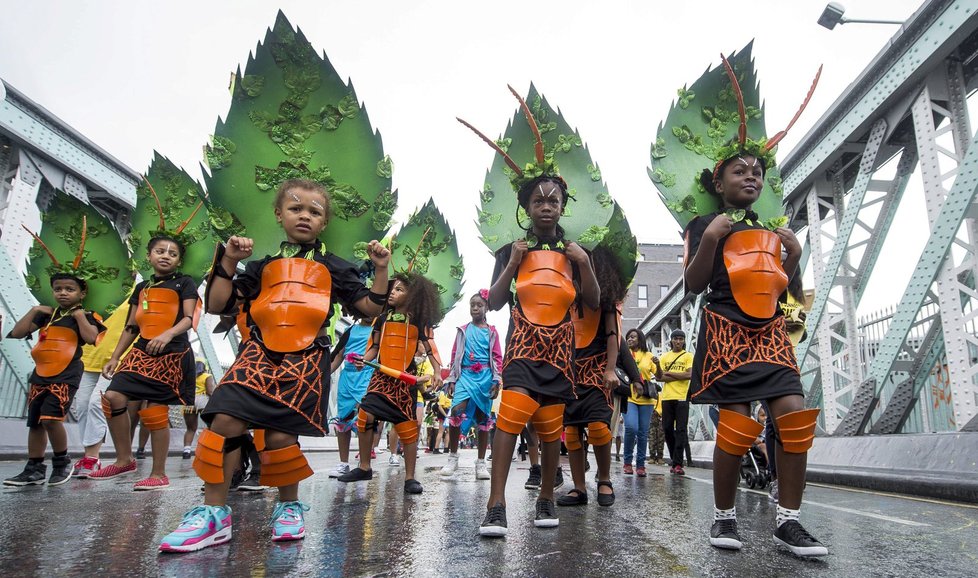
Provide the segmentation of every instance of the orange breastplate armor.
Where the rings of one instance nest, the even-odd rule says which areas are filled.
[[[737,304],[746,314],[759,319],[765,319],[773,316],[778,306],[778,298],[785,290],[788,284],[788,279],[781,262],[781,245],[779,237],[771,231],[756,229],[733,232],[726,239],[723,250],[724,263],[729,275],[732,293]]]
[[[262,270],[260,296],[251,303],[250,315],[260,330],[263,343],[270,349],[277,352],[290,352],[301,351],[313,343],[330,311],[331,287],[331,276],[328,269],[322,264],[309,259],[293,258],[284,258],[271,261]]]
[[[527,252],[522,259],[516,278],[516,290],[520,306],[529,321],[537,325],[552,326],[559,324],[565,317],[576,296],[571,265],[565,255],[556,251],[541,250]]]
[[[410,365],[417,350],[418,340],[418,331],[416,326],[403,322],[386,321],[383,326],[379,349],[379,358],[382,365],[404,372]]]
[[[600,310],[595,310],[585,306],[583,309],[583,316],[579,316],[576,308],[572,310],[572,319],[575,331],[575,345],[576,349],[582,349],[588,346],[596,337],[600,319],[602,314]]]
[[[78,344],[78,337],[76,332],[70,328],[58,326],[51,326],[44,331],[43,335],[32,349],[31,354],[36,366],[36,372],[38,376],[47,378],[54,377],[66,369],[74,357]]]
[[[151,288],[140,291],[140,303],[136,306],[135,321],[140,331],[140,336],[148,340],[154,339],[174,325],[181,307],[179,296],[174,290],[165,288]]]

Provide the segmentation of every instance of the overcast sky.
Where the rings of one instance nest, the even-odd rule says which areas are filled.
[[[505,84],[525,93],[531,80],[582,134],[614,197],[620,201],[640,241],[679,243],[678,226],[658,199],[646,173],[650,145],[679,88],[719,61],[719,54],[738,50],[752,39],[770,133],[781,129],[798,107],[819,64],[826,65],[810,107],[780,147],[782,159],[895,32],[894,26],[848,24],[830,31],[815,24],[826,2],[805,0],[734,2],[576,1],[316,1],[154,2],[119,0],[91,2],[3,0],[4,27],[0,35],[0,76],[136,171],[144,171],[155,149],[200,178],[201,148],[229,106],[229,74],[244,63],[281,8],[294,26],[299,26],[318,51],[325,51],[341,76],[350,78],[394,164],[394,184],[400,195],[399,221],[431,195],[456,229],[466,264],[466,295],[488,284],[492,261],[473,224],[479,189],[494,153],[454,120],[460,115],[493,136],[503,130],[517,107]],[[906,19],[918,8],[920,0],[845,1],[848,17]],[[459,307],[447,319],[438,335],[443,348],[450,347],[451,327],[468,320],[467,307]],[[904,285],[880,292],[878,306],[898,301]],[[506,323],[502,315],[489,319],[498,324]]]

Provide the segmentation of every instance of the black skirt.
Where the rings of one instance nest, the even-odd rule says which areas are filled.
[[[550,398],[567,401],[574,399],[574,336],[573,323],[568,319],[555,327],[539,326],[529,321],[518,307],[513,307],[512,312],[511,329],[505,355],[501,378],[504,389],[523,388],[540,398]]]
[[[718,404],[747,403],[759,400],[769,400],[788,395],[803,395],[803,391],[793,345],[790,341],[783,316],[778,315],[772,319],[759,321],[747,317],[733,308],[708,305],[703,310],[692,371],[689,393],[689,400],[698,404]]]
[[[325,340],[319,338],[310,349],[294,353],[281,353],[269,351],[256,339],[251,339],[247,343],[214,392],[201,416],[209,426],[217,414],[226,414],[248,423],[249,427],[266,429],[296,435],[323,437],[326,433],[329,390],[330,386],[329,357]]]
[[[144,344],[138,343],[121,362],[107,390],[122,393],[132,400],[139,400],[168,405],[193,405],[195,397],[195,384],[196,372],[193,352],[188,344],[180,344],[172,351],[169,346],[159,355],[151,355],[143,350]]]
[[[591,423],[603,423],[611,427],[612,409],[610,402],[610,397],[604,387],[577,387],[577,399],[568,402],[565,409],[564,420],[564,426],[585,426]]]

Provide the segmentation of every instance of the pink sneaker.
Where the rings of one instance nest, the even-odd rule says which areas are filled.
[[[647,477],[647,471],[645,467],[641,466],[636,469],[636,475],[639,477]]]
[[[169,487],[169,482],[168,477],[165,475],[161,478],[148,477],[135,483],[133,489],[135,491],[147,491],[164,489]]]
[[[89,478],[91,474],[101,469],[101,464],[100,459],[86,456],[75,463],[72,477],[80,479]]]
[[[623,474],[628,475],[630,475],[634,473],[633,466],[630,464],[625,464],[623,467]]]
[[[137,467],[135,459],[125,466],[118,466],[114,464],[109,465],[91,473],[89,476],[90,479],[95,479],[102,480],[109,479],[136,471]]]

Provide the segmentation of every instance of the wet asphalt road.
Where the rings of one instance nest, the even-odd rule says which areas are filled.
[[[690,468],[684,478],[670,475],[665,467],[651,466],[648,479],[624,476],[613,461],[613,479],[618,500],[611,509],[597,506],[592,471],[588,475],[591,504],[580,508],[559,508],[560,526],[556,530],[532,527],[534,493],[524,489],[528,463],[514,461],[508,488],[509,537],[492,541],[478,537],[477,529],[484,515],[489,483],[474,480],[474,450],[463,451],[456,478],[442,481],[438,475],[444,456],[421,455],[418,475],[426,490],[419,496],[404,495],[402,469],[387,466],[388,453],[379,453],[373,481],[347,485],[326,477],[339,458],[335,452],[309,454],[316,475],[302,483],[300,498],[312,507],[306,515],[307,538],[297,543],[272,544],[268,525],[276,493],[232,493],[234,535],[231,543],[188,554],[157,555],[158,539],[177,525],[184,511],[201,502],[200,484],[187,461],[172,456],[168,462],[171,487],[167,491],[138,493],[130,491],[135,477],[107,481],[73,480],[59,487],[4,488],[0,494],[0,576],[454,576],[599,576],[622,575],[669,576],[975,576],[978,572],[978,508],[810,485],[801,517],[807,528],[830,548],[830,556],[819,560],[801,560],[777,549],[771,540],[775,507],[763,492],[740,491],[737,504],[744,549],[738,553],[715,550],[707,543],[712,511],[711,471]],[[5,478],[21,471],[21,462],[1,462],[0,474]],[[149,461],[142,461],[139,473],[149,473]]]

